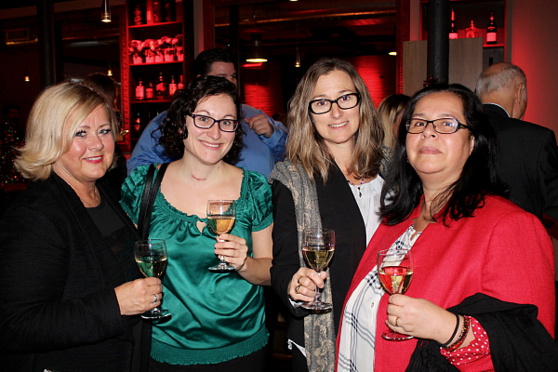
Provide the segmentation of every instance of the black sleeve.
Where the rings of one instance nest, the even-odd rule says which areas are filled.
[[[545,139],[543,147],[538,162],[543,180],[543,194],[545,198],[544,212],[558,222],[558,147],[556,144],[556,139],[553,132],[549,130],[549,134]]]
[[[40,352],[96,343],[106,339],[122,335],[125,331],[124,321],[120,313],[116,296],[113,288],[109,288],[77,298],[63,300],[66,290],[66,283],[71,256],[63,230],[60,226],[64,220],[58,215],[47,216],[28,207],[20,206],[15,213],[5,215],[0,222],[0,249],[3,265],[0,275],[0,338],[0,344],[3,349],[21,352]],[[95,269],[83,266],[83,271]]]
[[[289,299],[288,290],[288,286],[293,276],[300,267],[298,251],[298,239],[296,217],[293,198],[290,190],[278,181],[274,181],[272,186],[273,192],[274,224],[272,236],[273,236],[273,262],[271,270],[271,277],[272,285],[275,291],[292,314],[296,316],[303,316],[309,312],[305,309],[293,307]]]

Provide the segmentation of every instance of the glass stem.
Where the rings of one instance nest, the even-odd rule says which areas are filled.
[[[314,303],[320,303],[321,301],[321,292],[320,288],[316,286],[315,288]]]

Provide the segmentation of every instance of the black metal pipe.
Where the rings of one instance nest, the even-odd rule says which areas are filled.
[[[55,43],[54,20],[53,0],[41,0],[37,2],[37,15],[39,28],[38,37],[40,52],[40,59],[41,83],[42,89],[56,83],[56,54]]]
[[[449,23],[450,13],[449,0],[429,0],[428,7],[428,38],[427,61],[427,82],[447,83],[449,74]]]

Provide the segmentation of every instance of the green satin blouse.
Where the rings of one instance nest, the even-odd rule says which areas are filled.
[[[156,197],[151,220],[150,237],[166,240],[168,251],[168,265],[163,278],[163,307],[172,313],[170,320],[154,325],[151,357],[163,363],[187,365],[196,364],[214,364],[251,354],[267,344],[268,335],[265,325],[263,287],[250,284],[236,272],[222,273],[209,272],[208,268],[219,262],[214,253],[215,236],[206,226],[200,231],[197,226],[198,220],[207,223],[207,219],[181,212],[168,203],[163,194],[159,191]],[[236,205],[237,215],[231,234],[244,238],[252,256],[252,232],[263,230],[272,223],[271,187],[264,175],[244,169],[240,195]],[[133,221],[137,223],[148,166],[141,166],[132,172],[123,184],[121,205]]]

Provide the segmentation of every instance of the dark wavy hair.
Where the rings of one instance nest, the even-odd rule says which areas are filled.
[[[433,217],[446,223],[450,219],[457,220],[464,217],[471,217],[476,209],[483,207],[486,194],[506,196],[507,190],[496,175],[495,156],[496,143],[495,134],[478,97],[467,87],[457,84],[439,84],[422,89],[411,98],[404,113],[399,130],[399,134],[392,165],[388,171],[382,193],[380,215],[385,223],[392,225],[399,223],[407,219],[420,202],[423,194],[423,186],[421,180],[407,160],[406,139],[408,134],[405,125],[412,117],[418,102],[423,98],[433,93],[452,93],[461,100],[463,107],[463,113],[470,135],[474,137],[474,147],[463,168],[461,175],[457,181],[447,187],[432,203],[432,209],[436,211],[440,207],[445,207]]]
[[[182,157],[184,152],[184,140],[189,136],[186,127],[186,116],[194,112],[199,102],[205,97],[223,94],[231,97],[236,107],[236,116],[237,120],[242,120],[238,90],[235,85],[223,77],[211,76],[206,76],[195,79],[186,90],[177,92],[176,96],[169,109],[167,117],[162,123],[160,129],[162,134],[159,141],[169,155],[176,158]],[[222,160],[228,163],[235,164],[239,159],[240,150],[243,146],[243,134],[242,125],[239,125],[235,132],[235,137],[231,148]]]

